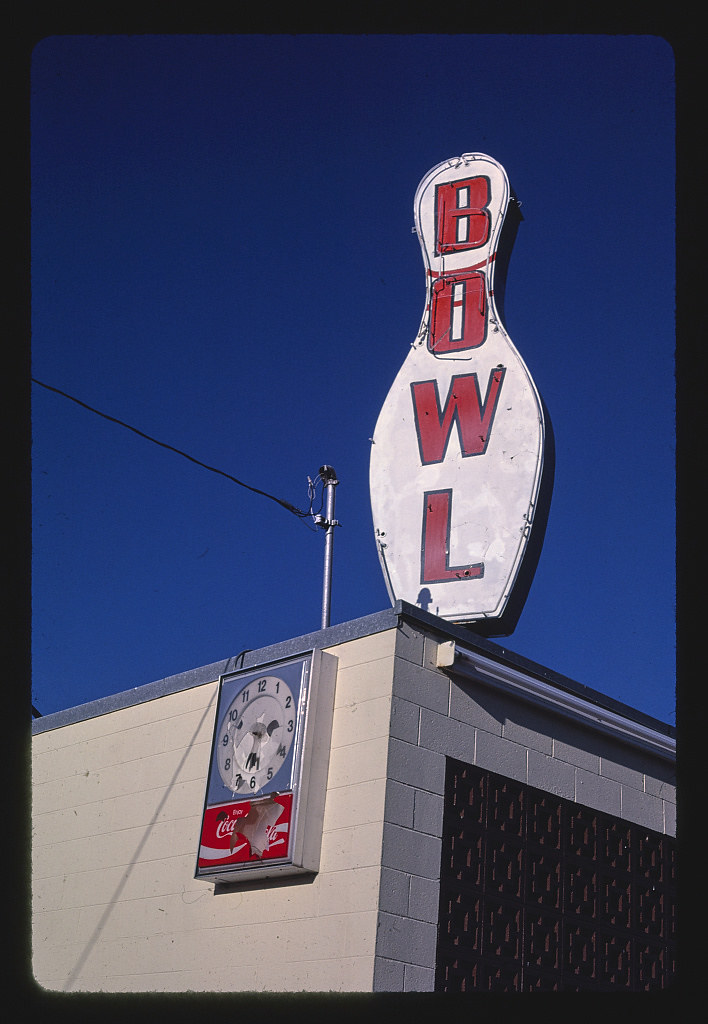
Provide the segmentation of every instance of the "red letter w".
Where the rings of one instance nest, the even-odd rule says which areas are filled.
[[[440,406],[437,380],[431,380],[411,383],[411,388],[420,456],[423,465],[442,462],[445,457],[454,422],[457,426],[461,455],[466,457],[485,453],[505,373],[505,367],[497,367],[491,373],[484,402],[482,402],[476,373],[453,376],[443,410]]]

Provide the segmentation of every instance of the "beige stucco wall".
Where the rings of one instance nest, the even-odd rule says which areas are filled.
[[[217,680],[34,736],[32,829],[33,969],[36,980],[47,989],[67,991],[372,991],[380,878],[386,772],[396,629],[391,629],[327,649],[339,659],[320,871],[313,880],[251,883],[224,892],[194,875],[217,692]]]

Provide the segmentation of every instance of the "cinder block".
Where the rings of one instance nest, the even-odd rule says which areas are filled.
[[[82,837],[62,842],[51,843],[52,832],[43,834],[39,829],[32,849],[32,867],[33,881],[64,876],[98,864],[105,866],[116,866],[127,863],[130,858],[130,835],[127,842],[124,833],[112,841],[111,837],[98,836],[93,839]],[[134,853],[136,844],[131,847]]]
[[[409,914],[413,918],[437,925],[439,913],[440,891],[439,878],[424,878],[413,873],[410,877]]]
[[[390,730],[391,735],[411,743],[418,743],[418,737],[420,710],[418,705],[398,697],[393,697],[391,707]]]
[[[265,886],[271,897],[266,904],[263,899],[264,889],[263,883],[254,882],[251,888],[239,886],[229,890],[221,889],[215,896],[213,885],[202,894],[187,896],[183,899],[181,893],[175,893],[170,917],[176,920],[175,926],[187,931],[228,928],[235,923],[245,925],[270,923],[278,926],[281,922],[317,916],[322,880],[330,873],[324,870],[313,880],[285,879],[279,884]]]
[[[380,864],[382,837],[382,823],[373,823],[323,833],[321,852],[321,870],[337,871]]]
[[[162,753],[165,737],[165,723],[148,720],[133,726],[114,730],[110,733],[91,738],[86,745],[86,763],[85,767],[95,771],[102,768],[111,767],[115,769],[129,762]]]
[[[310,990],[309,974],[313,965],[306,961],[301,961],[294,964],[280,961],[276,965],[272,962],[269,967],[263,964],[259,964],[256,969],[256,977],[255,992],[304,992]]]
[[[628,787],[643,792],[644,790],[644,773],[632,767],[622,761],[618,761],[610,756],[602,756],[600,763],[600,774],[605,777],[612,779],[618,782],[624,787]]]
[[[621,817],[625,819],[645,826],[650,829],[660,832],[664,832],[664,801],[628,786],[622,786],[622,798]]]
[[[475,756],[475,764],[481,767],[520,782],[527,783],[527,752],[525,747],[481,730],[477,730]]]
[[[382,865],[394,868],[408,873],[430,878],[439,879],[441,842],[438,838],[385,822],[383,836]]]
[[[663,801],[664,817],[664,831],[667,835],[674,836],[676,835],[676,806],[675,802],[671,802]]]
[[[200,814],[204,795],[204,779],[177,783],[169,787],[152,788],[142,791],[138,790],[112,798],[74,806],[70,801],[66,808],[40,816],[35,821],[35,841],[40,847],[48,842],[68,841],[85,837],[92,839],[101,834],[116,833],[128,829],[152,826],[156,821],[185,816],[193,813]]]
[[[259,975],[258,968],[253,966],[243,967],[237,964],[233,964],[225,970],[221,968],[215,969],[208,965],[204,965],[199,969],[192,969],[180,972],[178,992],[216,992],[225,991],[234,992],[238,991],[250,993],[263,990],[262,983],[257,981]]]
[[[379,910],[405,917],[409,911],[410,876],[407,872],[388,867],[382,867],[380,875]]]
[[[384,820],[384,795],[382,780],[368,780],[364,782],[329,790],[326,801],[323,828],[328,831],[334,829]]]
[[[334,707],[336,709],[380,697],[389,697],[392,691],[393,661],[380,661],[366,662],[361,665],[338,669],[335,694]]]
[[[59,945],[66,941],[68,936],[77,936],[80,914],[79,908],[74,907],[67,909],[60,909],[35,916],[33,920],[32,941],[35,946],[54,946]]]
[[[575,798],[575,774],[576,770],[574,766],[544,754],[537,750],[529,749],[527,759],[528,781],[529,785],[564,798],[572,800]]]
[[[88,741],[59,743],[56,739],[61,733],[66,741],[72,734],[68,728],[35,735],[32,739],[32,777],[33,787],[39,787],[44,783],[73,776],[81,771],[86,771],[88,766],[87,755]],[[47,738],[56,738],[54,743],[50,746]]]
[[[416,665],[422,665],[423,661],[424,645],[424,635],[407,622],[401,622],[397,628],[396,635],[396,645],[395,652],[396,658],[400,658],[411,662]]]
[[[386,785],[386,799],[384,815],[385,820],[405,827],[412,828],[414,823],[414,804],[416,790],[412,787],[388,778]]]
[[[379,660],[388,660],[392,658],[396,644],[396,627],[391,629],[353,640],[325,649],[338,658],[338,675],[341,670]]]
[[[404,963],[434,968],[438,926],[424,922],[383,912],[379,916],[379,927],[376,948],[377,955]]]
[[[335,960],[319,961],[296,965],[301,971],[294,974],[295,983],[291,982],[290,987],[281,989],[281,991],[335,992],[371,992],[373,977],[373,957],[348,957]],[[298,980],[304,982],[304,986],[296,987]],[[263,991],[270,990],[267,981]],[[304,978],[301,972],[304,967]],[[286,975],[282,981],[288,980]]]
[[[433,992],[435,985],[435,970],[431,968],[422,967],[418,965],[412,965],[406,964],[404,970],[404,992]]]
[[[554,735],[553,746],[553,756],[562,761],[568,762],[587,772],[599,775],[600,771],[600,758],[598,753],[583,746],[583,737],[575,727],[568,728],[567,723],[559,719]],[[587,744],[588,734],[585,733],[585,743]]]
[[[502,735],[507,739],[544,753],[550,756],[553,752],[552,728],[554,724],[548,715],[528,704],[521,702],[515,706],[510,706],[504,723]]]
[[[262,966],[267,963],[273,964],[275,956],[279,964],[291,960],[286,951],[286,942],[292,935],[293,922],[240,923],[238,915],[234,915],[234,925],[217,928],[205,926],[190,934],[192,945],[192,967],[196,955],[202,964],[223,965],[229,960],[236,961],[241,965]],[[310,936],[304,929],[300,929],[302,941],[307,942]]]
[[[448,715],[450,683],[446,676],[414,664],[397,660],[394,681],[394,695],[444,715]]]
[[[173,749],[182,751],[201,742],[211,744],[216,710],[216,690],[213,701],[205,707],[187,711],[169,717],[164,724],[166,726],[163,745],[163,750],[168,751]],[[207,750],[207,764],[209,755]]]
[[[339,915],[367,911],[376,911],[378,906],[380,879],[380,871],[378,865],[369,866],[321,874],[318,879],[316,909],[317,916]],[[297,914],[312,914],[315,909],[306,897],[297,902]],[[293,903],[292,896],[302,893],[307,897],[312,886],[293,887],[293,892],[288,898],[288,902]]]
[[[576,786],[574,800],[578,803],[596,810],[601,810],[609,814],[619,815],[621,810],[621,787],[619,783],[577,767],[576,772]]]
[[[487,732],[501,736],[506,715],[506,703],[503,697],[489,688],[472,681],[452,679],[449,712],[451,718],[482,729]]]
[[[157,973],[147,970],[143,972],[119,975],[103,980],[101,991],[106,993],[128,991],[139,993],[144,992],[167,992],[184,991],[184,972],[171,970]]]
[[[331,789],[352,784],[386,777],[386,767],[388,742],[386,737],[382,736],[362,742],[336,748],[331,751],[329,765],[328,788]]]
[[[302,961],[329,960],[344,956],[374,954],[377,911],[360,912],[298,920],[283,923],[281,931],[280,954],[283,962],[297,963]],[[271,947],[271,960],[274,951]]]
[[[389,741],[388,778],[439,794],[444,794],[445,772],[445,755],[392,737]]]
[[[65,989],[67,981],[85,951],[85,942],[75,941],[73,936],[68,936],[60,945],[50,945],[46,943],[34,943],[32,949],[32,969],[36,982],[51,991],[60,991]]]
[[[55,876],[38,877],[33,870],[32,875],[32,898],[33,914],[38,916],[54,911],[58,911],[61,907],[61,898],[63,886],[63,876]]]
[[[376,955],[374,963],[373,986],[373,992],[402,992],[404,988],[404,963],[385,957]]]
[[[353,701],[346,705],[340,706],[334,711],[332,727],[332,748],[368,740],[380,736],[388,736],[391,713],[391,696],[383,696],[367,700]]]
[[[119,896],[124,888],[128,874],[128,869],[125,865],[108,868],[86,868],[74,874],[67,875],[64,885],[62,896],[62,908],[77,908],[93,905],[108,905]]]
[[[446,756],[455,758],[466,763],[474,763],[476,730],[473,726],[457,721],[423,708],[421,712],[420,725],[420,746]]]
[[[674,764],[657,760],[657,764],[653,767],[652,771],[645,774],[645,791],[673,803],[676,803],[676,768]]]
[[[444,798],[438,794],[434,794],[421,790],[416,790],[414,806],[414,826],[416,830],[438,837],[442,836],[442,824],[444,808]]]

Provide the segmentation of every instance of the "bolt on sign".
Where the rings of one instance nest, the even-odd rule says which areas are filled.
[[[420,182],[414,200],[415,225],[426,269],[426,302],[419,332],[386,398],[372,438],[370,476],[372,510],[378,553],[391,600],[404,599],[453,622],[484,624],[491,635],[511,632],[502,624],[537,519],[543,519],[539,534],[545,529],[545,511],[539,516],[546,427],[541,400],[528,370],[504,328],[495,300],[494,279],[504,221],[510,205],[509,181],[503,167],[488,155],[472,153],[437,164]]]

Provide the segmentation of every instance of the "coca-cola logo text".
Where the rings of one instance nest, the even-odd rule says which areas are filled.
[[[227,818],[220,820],[215,832],[217,838],[229,837],[234,831],[238,818]]]

